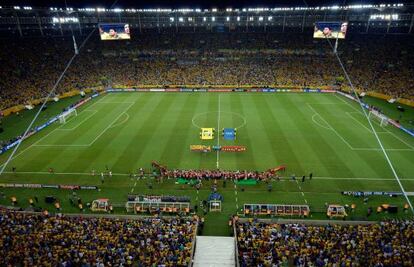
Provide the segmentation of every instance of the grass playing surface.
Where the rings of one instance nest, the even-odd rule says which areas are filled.
[[[324,203],[357,204],[357,211],[351,217],[364,219],[367,207],[384,203],[397,204],[401,208],[405,198],[371,197],[368,205],[362,204],[362,199],[341,195],[340,191],[401,191],[369,126],[357,104],[334,94],[308,94],[224,93],[113,93],[99,97],[78,110],[78,116],[70,118],[66,124],[56,124],[25,141],[1,178],[1,182],[13,182],[98,185],[102,191],[78,191],[85,203],[100,197],[109,197],[113,203],[125,203],[128,192],[191,196],[192,204],[196,203],[197,196],[195,190],[187,186],[176,185],[172,180],[159,185],[152,181],[130,179],[127,174],[141,167],[149,169],[151,160],[155,160],[171,168],[194,169],[208,169],[263,170],[283,164],[288,166],[284,176],[295,174],[298,178],[313,172],[314,180],[304,182],[287,179],[273,183],[273,191],[269,193],[265,184],[235,189],[229,182],[226,188],[218,187],[224,198],[222,214],[209,214],[206,218],[206,234],[227,234],[226,224],[228,217],[245,203],[309,204],[315,217],[323,217]],[[383,128],[374,122],[377,131],[406,191],[414,191],[414,138],[390,126]],[[71,192],[52,189],[1,189],[7,197],[0,200],[0,204],[10,204],[8,196],[17,195],[23,206],[27,206],[27,197],[34,196],[56,195],[61,200],[63,211],[76,212],[76,208],[70,206],[68,199]],[[237,127],[237,141],[224,141],[221,136],[209,141],[202,141],[199,137],[199,127],[228,128]],[[226,145],[244,145],[248,150],[243,153],[203,153],[189,152],[191,144]],[[115,175],[106,179],[102,186],[99,176],[90,176],[91,170],[104,171],[107,165]],[[210,189],[207,182],[197,199],[206,199]],[[47,173],[49,167],[53,167],[56,174]],[[1,162],[5,161],[7,154],[0,156]],[[16,167],[17,173],[11,173],[11,167]],[[376,219],[387,214],[369,217]],[[153,189],[148,188],[148,183],[153,183]],[[52,208],[41,201],[41,206]]]

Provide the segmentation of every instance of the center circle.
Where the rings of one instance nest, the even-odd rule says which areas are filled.
[[[192,123],[194,127],[201,129],[201,128],[205,128],[208,126],[200,126],[199,121],[199,120],[204,119],[207,117],[212,117],[210,116],[218,117],[218,113],[220,113],[220,122],[221,121],[220,125],[222,125],[226,127],[231,128],[239,129],[245,126],[247,122],[244,116],[240,114],[235,112],[221,111],[209,111],[211,112],[206,112],[195,114],[192,119]],[[228,120],[228,116],[236,117],[237,119],[235,123],[237,125],[228,125],[225,123],[226,117]],[[217,124],[217,121],[219,118],[217,118],[216,122]],[[218,131],[221,129],[215,129]]]

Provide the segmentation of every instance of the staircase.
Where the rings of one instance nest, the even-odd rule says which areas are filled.
[[[193,267],[220,267],[235,266],[235,243],[233,237],[226,237],[204,236],[196,236],[196,246]]]

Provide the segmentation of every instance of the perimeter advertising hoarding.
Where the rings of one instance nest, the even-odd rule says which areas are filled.
[[[99,25],[99,31],[101,40],[119,40],[130,39],[130,31],[129,24],[121,23],[102,23],[100,24]]]
[[[345,39],[346,34],[348,25],[348,22],[316,22],[315,24],[313,37],[316,38]]]

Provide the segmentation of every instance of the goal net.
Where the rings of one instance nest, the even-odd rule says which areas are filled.
[[[388,124],[388,118],[386,116],[375,110],[370,110],[369,113],[369,117],[370,119],[374,119],[380,122],[380,126],[383,127],[387,126]]]
[[[68,118],[73,116],[77,116],[77,110],[73,108],[74,109],[68,109],[70,110],[66,111],[59,116],[59,122],[63,124],[67,122]]]

